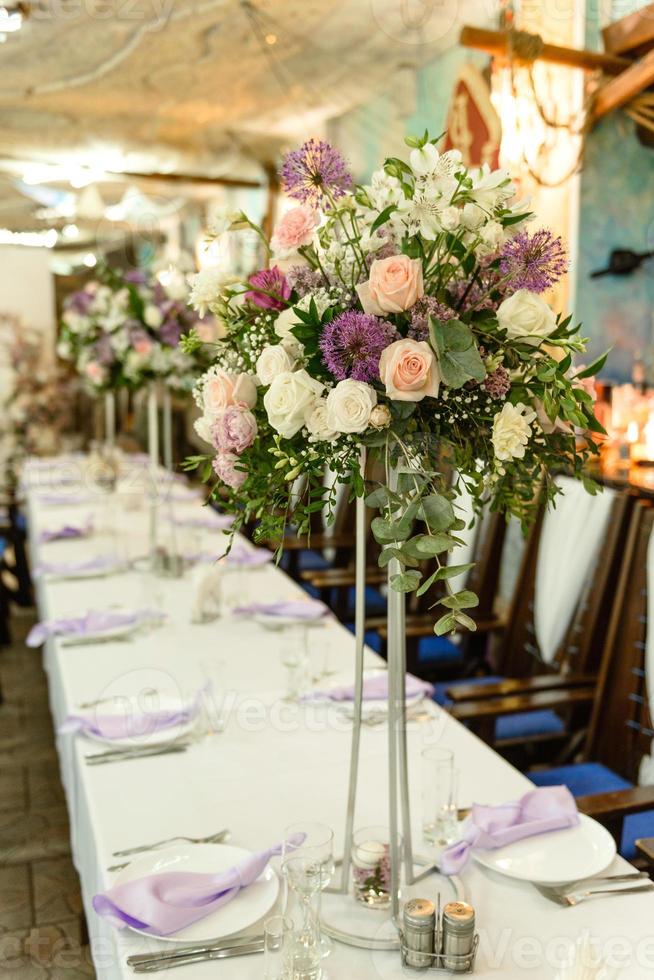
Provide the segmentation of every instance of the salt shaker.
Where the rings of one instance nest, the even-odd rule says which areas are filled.
[[[415,968],[426,968],[430,966],[432,961],[435,921],[435,908],[434,903],[426,899],[415,898],[405,902],[403,914],[403,923],[404,943],[406,948],[405,961],[407,966]]]
[[[443,910],[442,921],[442,939],[443,967],[454,972],[468,972],[474,947],[475,925],[475,913],[473,908],[465,902],[456,901],[446,904]]]

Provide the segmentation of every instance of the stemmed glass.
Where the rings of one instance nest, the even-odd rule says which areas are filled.
[[[320,899],[322,884],[322,872],[321,865],[315,855],[299,850],[290,852],[283,858],[282,869],[287,886],[286,905],[285,915],[293,922],[293,980],[319,980],[322,976],[321,960],[323,956],[320,925]]]
[[[283,871],[288,861],[297,857],[302,858],[316,869],[319,877],[318,895],[316,904],[318,920],[317,924],[321,957],[327,957],[332,952],[332,944],[329,937],[322,935],[320,928],[320,893],[328,887],[334,877],[335,867],[333,848],[333,830],[327,826],[317,822],[298,822],[285,827],[282,849],[282,865]]]

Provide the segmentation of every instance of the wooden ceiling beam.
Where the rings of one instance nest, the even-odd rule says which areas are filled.
[[[634,12],[608,25],[602,31],[605,50],[614,54],[621,55],[627,54],[636,57],[645,53],[654,46],[654,2]]]
[[[613,110],[625,104],[654,83],[654,50],[652,50],[639,61],[602,87],[599,91],[595,102],[593,114],[594,118],[601,118]]]
[[[582,69],[588,71],[600,70],[606,74],[619,75],[635,64],[631,59],[612,54],[582,50],[544,43],[538,55],[539,59],[553,63]],[[469,26],[463,26],[459,40],[463,46],[483,51],[491,55],[508,57],[511,53],[509,38],[507,31],[495,31]]]

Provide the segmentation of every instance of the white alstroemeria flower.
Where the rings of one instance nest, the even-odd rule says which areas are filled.
[[[473,187],[470,195],[475,203],[487,211],[490,211],[514,196],[515,186],[511,181],[509,172],[505,170],[491,171],[487,163],[472,174]]]
[[[374,208],[380,211],[391,205],[398,205],[404,198],[400,182],[397,178],[388,174],[382,169],[373,172],[371,179],[371,183],[364,188]]]
[[[440,218],[441,208],[439,201],[416,192],[413,198],[405,200],[398,211],[398,215],[401,215],[410,234],[420,233],[426,240],[434,240],[442,230],[442,226]]]
[[[457,150],[451,150],[437,156],[433,169],[417,177],[416,186],[424,195],[445,198],[449,204],[459,185],[455,175],[461,168],[461,153]]]
[[[417,176],[421,176],[433,172],[437,165],[440,156],[439,152],[434,144],[428,142],[421,148],[416,148],[412,150],[409,156],[409,164],[413,173]]]

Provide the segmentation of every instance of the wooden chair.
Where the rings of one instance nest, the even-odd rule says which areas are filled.
[[[513,755],[514,761],[525,763],[525,749],[527,742],[533,758],[535,744],[542,743],[549,754],[556,747],[572,755],[583,739],[587,726],[614,593],[623,559],[624,547],[633,499],[625,494],[617,494],[611,506],[608,531],[586,580],[582,585],[578,601],[567,631],[552,662],[546,664],[540,655],[534,619],[537,562],[546,511],[542,508],[528,538],[506,627],[494,660],[497,674],[483,680],[447,685],[442,703],[450,702],[452,713],[498,749],[509,755],[514,748],[522,751]]]
[[[647,687],[646,658],[648,620],[647,613],[649,586],[647,579],[647,558],[654,527],[654,506],[638,501],[634,508],[603,654],[590,727],[583,749],[576,764],[531,772],[530,776],[537,785],[567,784],[577,799],[580,810],[600,820],[613,834],[624,856],[630,859],[636,858],[636,840],[651,837],[654,833],[654,785],[638,785],[639,775],[643,773],[643,762],[650,757],[653,749],[654,727]],[[646,777],[654,784],[654,759],[648,763]]]

